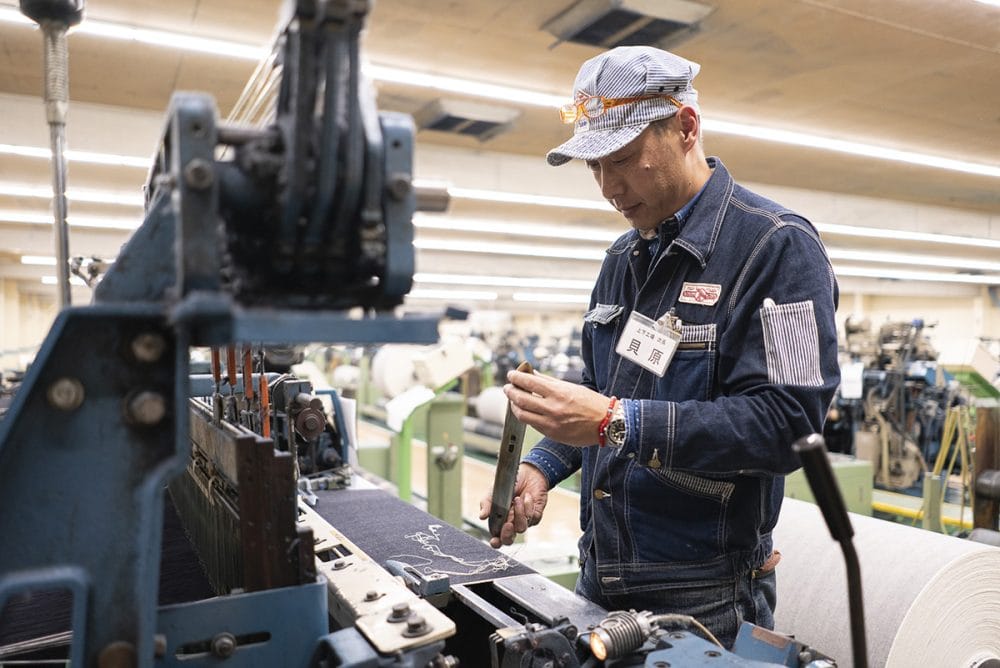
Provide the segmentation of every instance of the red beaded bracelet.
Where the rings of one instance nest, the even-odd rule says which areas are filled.
[[[617,401],[617,397],[612,396],[607,410],[606,414],[601,421],[598,427],[598,442],[600,447],[604,447],[606,444],[606,431],[611,419]]]

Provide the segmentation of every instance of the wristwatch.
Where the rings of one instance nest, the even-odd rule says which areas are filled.
[[[606,441],[609,446],[619,448],[623,446],[625,442],[627,433],[627,429],[623,402],[618,400],[613,410],[605,432]]]

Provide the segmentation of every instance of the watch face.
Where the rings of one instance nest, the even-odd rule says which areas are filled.
[[[613,444],[619,446],[624,444],[625,436],[625,421],[622,417],[611,421],[607,429],[607,439]]]

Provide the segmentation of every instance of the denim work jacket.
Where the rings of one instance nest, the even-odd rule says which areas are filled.
[[[736,184],[720,160],[708,158],[714,172],[681,227],[680,234],[655,260],[646,279],[636,274],[633,252],[640,237],[631,229],[608,248],[586,315],[582,346],[585,369],[582,384],[624,403],[627,431],[624,447],[570,447],[545,438],[524,458],[543,472],[551,487],[582,467],[580,560],[594,556],[603,593],[618,594],[733,580],[761,566],[772,550],[770,533],[778,518],[786,475],[800,466],[791,446],[798,437],[821,431],[825,415],[839,382],[835,312],[839,288],[817,232],[806,219]],[[680,345],[661,378],[614,351],[633,310],[656,320],[672,309],[682,321]]]

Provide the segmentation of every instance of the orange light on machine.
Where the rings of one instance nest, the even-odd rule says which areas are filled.
[[[589,634],[589,645],[592,655],[599,661],[604,661],[608,655],[607,647],[603,639],[596,629]]]

